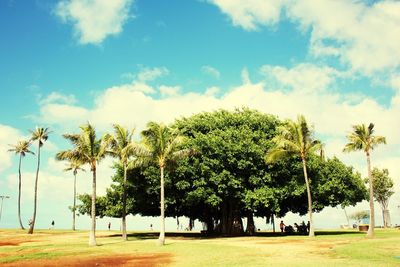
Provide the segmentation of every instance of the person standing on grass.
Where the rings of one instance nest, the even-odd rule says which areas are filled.
[[[284,231],[285,225],[283,221],[280,222],[280,228],[282,234]]]
[[[109,222],[108,225],[108,230],[110,231],[111,226],[111,222]]]

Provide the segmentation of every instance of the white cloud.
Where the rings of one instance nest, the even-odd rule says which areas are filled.
[[[167,86],[163,85],[159,88],[162,96],[174,96],[178,95],[180,88],[180,86]]]
[[[205,92],[205,96],[214,96],[218,93],[220,92],[220,88],[215,86],[207,88]]]
[[[43,99],[41,99],[39,100],[39,104],[43,105],[51,103],[67,104],[72,105],[70,104],[75,104],[76,102],[75,96],[70,94],[71,95],[64,95],[58,92],[53,92],[51,93]]]
[[[145,84],[127,84],[108,88],[96,98],[94,107],[90,109],[65,104],[61,110],[53,109],[49,118],[47,110],[55,107],[51,104],[43,106],[40,117],[44,121],[55,124],[63,124],[67,121],[84,121],[88,120],[104,129],[108,128],[112,123],[120,123],[125,125],[142,127],[150,120],[170,122],[174,119],[183,115],[187,116],[194,113],[222,108],[232,109],[236,107],[247,106],[278,115],[284,118],[295,118],[298,113],[302,113],[311,121],[315,123],[317,131],[321,134],[331,136],[344,136],[353,124],[363,122],[376,122],[378,128],[391,142],[400,142],[400,137],[392,128],[400,126],[397,116],[400,112],[400,96],[393,97],[391,107],[384,107],[370,97],[333,93],[325,89],[333,85],[336,77],[340,74],[334,69],[306,64],[300,64],[290,69],[276,66],[263,66],[263,71],[269,70],[276,82],[272,84],[269,78],[260,83],[252,83],[249,78],[249,73],[245,68],[242,72],[243,84],[220,96],[216,96],[217,88],[213,88],[203,93],[190,92],[177,94],[178,86],[173,87],[162,85],[160,89],[164,96],[161,100],[149,95],[156,90],[152,86]],[[82,111],[75,116],[65,116],[68,109]],[[282,92],[281,88],[289,84],[294,90]],[[315,79],[319,80],[316,84]]]
[[[201,67],[202,72],[211,76],[215,78],[215,79],[219,79],[221,75],[220,76],[220,72],[215,68],[207,65]]]
[[[20,131],[12,127],[5,125],[0,124],[0,163],[1,161],[0,168],[0,172],[1,172],[8,168],[12,166],[12,158],[15,154],[7,150],[11,148],[9,145],[13,145],[17,143],[18,141],[22,140],[23,136],[21,135]]]
[[[396,90],[400,93],[400,74],[393,74],[390,78],[390,86]]]
[[[283,7],[284,0],[271,0],[267,1],[263,0],[239,0],[235,1],[229,0],[208,0],[208,2],[218,6],[223,13],[228,15],[231,18],[232,22],[235,26],[239,26],[247,30],[256,30],[260,26],[269,25],[273,25],[279,21],[281,10],[282,5]]]
[[[162,67],[146,68],[148,67],[144,68],[138,73],[137,77],[138,81],[142,82],[151,81],[163,76],[167,75],[169,72],[168,68]]]
[[[395,69],[400,67],[400,27],[400,2],[390,0],[378,1],[370,5],[360,1],[336,0],[338,1],[309,0],[297,1],[293,0],[271,1],[256,0],[248,1],[210,0],[209,2],[218,6],[222,12],[230,17],[234,25],[239,26],[247,30],[253,30],[260,26],[270,26],[279,22],[281,12],[286,12],[282,18],[286,18],[298,24],[301,31],[311,30],[310,44],[309,51],[313,56],[318,57],[334,56],[354,70],[360,71],[368,75],[374,72],[388,69]]]
[[[100,44],[110,35],[116,35],[122,32],[122,28],[130,16],[128,14],[130,5],[132,4],[133,0],[115,0],[111,1],[107,0],[62,0],[56,5],[55,13],[65,22],[71,22],[74,26],[74,30],[81,44]]]
[[[338,71],[332,68],[325,66],[319,67],[315,65],[307,63],[297,65],[293,68],[289,68],[278,66],[265,65],[261,67],[260,72],[269,80],[275,81],[282,85],[291,89],[306,91],[320,91],[324,90],[333,83],[334,83],[337,77],[341,75]]]
[[[88,113],[86,109],[78,106],[65,104],[60,104],[48,103],[40,106],[40,113],[44,115],[40,119],[39,117],[39,122],[43,123],[54,124],[58,124],[59,122],[63,122],[64,127],[69,127],[78,121],[81,123],[85,121],[86,116],[87,118]]]
[[[353,69],[362,71],[368,74],[386,68],[395,68],[400,66],[400,52],[397,48],[400,46],[400,30],[398,26],[400,23],[400,3],[393,1],[380,1],[368,6],[361,1],[314,1],[308,0],[306,1],[290,1],[287,6],[287,12],[289,17],[299,22],[302,27],[311,29],[311,52],[315,52],[315,56],[330,54],[339,56],[342,62],[348,63]]]

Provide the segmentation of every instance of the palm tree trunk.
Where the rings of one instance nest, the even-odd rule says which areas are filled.
[[[350,223],[349,218],[346,211],[344,207],[343,208],[347,222],[348,227],[350,227]]]
[[[91,212],[91,221],[92,221],[90,234],[89,237],[89,246],[96,246],[96,239],[95,235],[96,227],[96,205],[95,207],[96,199],[96,169],[95,166],[92,170],[93,174],[92,191],[92,195]]]
[[[75,225],[76,219],[76,172],[74,172],[74,191],[73,208],[73,223],[72,230],[75,231],[76,229],[76,223]]]
[[[20,206],[21,200],[21,166],[22,158],[22,154],[20,154],[19,163],[19,183],[18,200],[18,216],[21,229],[23,230],[25,229],[22,223],[21,216],[21,211],[20,213],[21,204]]]
[[[158,245],[162,246],[163,245],[165,244],[165,224],[164,205],[164,168],[162,165],[160,168],[161,176],[160,174],[161,182],[160,188],[161,190],[160,202],[161,218],[161,228],[159,237],[158,241]]]
[[[36,173],[34,197],[34,211],[33,216],[30,227],[28,233],[29,234],[33,234],[33,233],[35,222],[37,210],[37,195],[38,179],[40,164],[40,142],[39,140],[38,151],[38,160]]]
[[[371,238],[374,237],[374,229],[375,225],[374,212],[374,204],[373,183],[373,179],[371,169],[370,155],[368,152],[366,153],[367,159],[368,174],[369,180],[369,186],[370,188],[369,193],[370,201],[369,199],[370,205],[370,217],[369,228],[367,233],[367,237]]]
[[[124,174],[123,191],[123,197],[122,201],[123,201],[122,219],[122,239],[126,241],[127,239],[126,221],[126,192],[127,174],[127,165],[125,162],[124,167]]]
[[[314,237],[315,235],[314,230],[314,226],[312,216],[312,199],[311,194],[308,177],[307,173],[306,162],[304,158],[302,160],[303,165],[303,169],[306,185],[308,201],[308,210],[310,226],[309,233],[309,237]]]

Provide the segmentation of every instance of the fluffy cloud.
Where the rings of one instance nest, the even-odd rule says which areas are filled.
[[[282,5],[283,7],[284,0],[272,0],[268,1],[262,0],[240,0],[236,1],[228,0],[209,0],[208,2],[213,4],[219,7],[222,12],[228,15],[231,19],[233,24],[241,27],[247,30],[256,30],[258,26],[271,25],[276,23],[279,21],[281,10]]]
[[[22,137],[20,131],[12,127],[5,125],[0,124],[0,163],[1,161],[0,168],[0,172],[1,172],[10,167],[11,167],[12,163],[12,158],[13,154],[7,151],[11,148],[8,144],[16,144]]]
[[[368,74],[386,68],[395,68],[400,66],[400,51],[397,49],[400,45],[400,30],[398,26],[400,23],[400,3],[393,1],[380,1],[368,6],[364,3],[360,1],[315,1],[308,0],[304,1],[290,1],[287,7],[287,12],[289,17],[300,23],[301,27],[305,29],[309,28],[312,30],[311,35],[311,51],[315,56],[332,54],[338,56],[341,61],[349,64],[353,69],[362,71]]]
[[[159,88],[162,96],[174,96],[178,95],[179,89],[180,91],[180,86],[167,86],[163,85]]]
[[[133,1],[134,0],[115,0],[111,1],[107,0],[62,0],[56,5],[55,13],[65,22],[71,22],[74,26],[75,33],[81,44],[98,44],[102,43],[104,39],[110,35],[116,35],[120,33],[124,24],[129,19],[129,8]]]
[[[201,69],[203,73],[210,75],[210,76],[216,78],[214,79],[219,79],[221,75],[220,76],[220,72],[215,68],[207,65],[203,66],[202,65]]]
[[[278,115],[284,118],[294,118],[297,114],[302,113],[311,121],[315,123],[317,131],[323,135],[335,136],[339,135],[343,136],[356,123],[374,121],[382,132],[392,142],[400,143],[400,138],[392,129],[396,127],[400,128],[400,123],[397,119],[397,115],[400,110],[400,96],[393,97],[391,107],[385,107],[372,98],[350,95],[343,94],[333,93],[326,89],[334,86],[336,77],[340,77],[341,73],[329,67],[320,67],[309,64],[301,64],[290,68],[286,68],[278,66],[262,66],[261,73],[269,73],[264,81],[255,84],[250,81],[248,71],[244,69],[242,73],[243,84],[220,96],[214,94],[219,91],[217,87],[210,88],[203,93],[195,92],[177,93],[179,86],[174,87],[162,85],[160,90],[164,97],[160,99],[149,94],[157,90],[148,84],[142,83],[127,84],[108,88],[96,98],[94,107],[90,109],[73,105],[64,105],[60,110],[52,109],[52,116],[48,118],[47,110],[58,106],[50,103],[42,107],[40,116],[42,121],[55,124],[64,124],[66,113],[73,114],[65,110],[77,110],[79,115],[66,117],[69,120],[90,121],[102,128],[107,128],[114,122],[129,125],[134,123],[138,126],[142,127],[150,120],[170,122],[174,119],[183,115],[187,116],[197,112],[214,110],[220,108],[232,109],[236,107],[247,106]],[[289,86],[291,90],[282,91],[282,89]]]
[[[292,68],[289,68],[278,66],[265,65],[261,67],[260,72],[265,76],[267,80],[271,81],[275,81],[281,85],[293,89],[304,91],[320,91],[325,89],[333,83],[334,83],[337,77],[344,75],[335,69],[325,66],[319,67],[312,64],[304,63],[296,66]]]
[[[163,67],[156,67],[152,68],[144,68],[138,73],[137,78],[138,80],[142,82],[151,81],[168,74],[169,72],[169,70],[167,68]]]
[[[331,1],[318,1],[312,0],[296,1],[292,0],[272,1],[264,1],[260,0],[248,1],[210,0],[209,2],[219,7],[221,11],[232,19],[232,23],[247,30],[253,30],[260,26],[269,26],[279,22],[281,12],[286,12],[284,17],[298,24],[301,31],[311,30],[310,47],[310,53],[316,57],[334,56],[353,69],[368,74],[390,68],[400,68],[400,26],[400,2],[391,0],[381,1],[368,5],[362,1],[349,1],[345,0]]]
[[[39,102],[42,106],[43,105],[51,103],[69,104],[73,104],[77,101],[76,100],[74,95],[64,95],[58,92],[53,92],[43,99],[40,99]]]

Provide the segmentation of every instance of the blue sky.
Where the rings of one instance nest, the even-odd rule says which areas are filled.
[[[11,199],[5,201],[0,227],[17,227],[16,204],[17,158],[7,151],[8,145],[28,136],[28,131],[37,125],[50,127],[53,132],[45,148],[41,176],[39,182],[39,206],[38,227],[46,227],[55,217],[59,227],[70,228],[68,206],[71,200],[72,176],[62,172],[63,164],[54,161],[54,153],[68,146],[60,136],[66,132],[76,132],[79,125],[89,120],[102,132],[109,131],[111,123],[118,123],[141,130],[149,120],[169,122],[178,117],[221,108],[231,109],[246,106],[277,115],[282,118],[293,118],[301,112],[315,127],[316,133],[326,144],[328,156],[335,155],[364,174],[366,167],[362,153],[344,154],[340,151],[346,141],[345,137],[353,124],[375,122],[377,133],[387,137],[389,144],[374,151],[373,164],[381,168],[388,168],[395,181],[400,182],[400,172],[397,167],[400,163],[400,49],[400,3],[395,1],[350,1],[236,0],[168,0],[89,0],[37,1],[5,0],[0,2],[0,87],[2,103],[0,109],[0,195],[10,195]],[[23,163],[23,216],[26,223],[32,211],[31,204],[35,157],[27,157]],[[334,227],[345,221],[336,209],[328,209],[317,216],[316,227]],[[110,159],[102,163],[98,190],[101,195],[110,183]],[[400,223],[398,183],[390,206],[394,223]],[[146,228],[153,219],[131,219],[132,226]],[[82,176],[79,192],[90,192],[90,179]],[[87,218],[80,217],[80,228],[87,228]],[[365,202],[349,211],[369,208]],[[294,215],[286,220],[296,220]],[[378,212],[377,223],[381,220]]]

